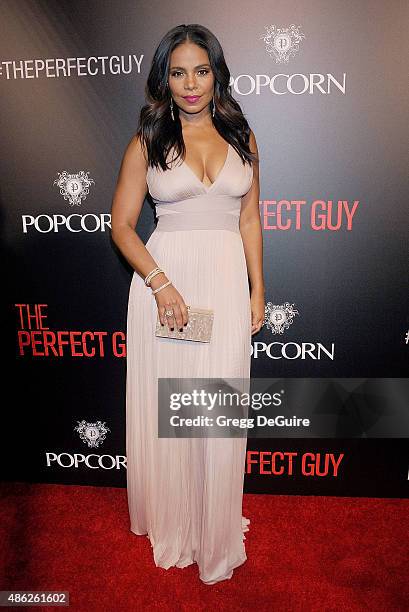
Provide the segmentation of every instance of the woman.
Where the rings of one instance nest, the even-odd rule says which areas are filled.
[[[209,585],[232,577],[233,569],[246,561],[244,541],[249,521],[241,515],[246,442],[246,438],[158,438],[158,378],[211,377],[250,378],[251,335],[259,331],[264,319],[264,285],[262,271],[262,235],[259,214],[259,190],[256,140],[229,88],[230,74],[219,42],[209,30],[197,24],[176,26],[164,36],[154,55],[146,87],[148,102],[141,110],[139,129],[127,147],[122,161],[112,207],[112,238],[134,270],[129,295],[127,327],[127,389],[126,424],[128,505],[132,532],[149,537],[156,565],[167,569],[173,565],[182,568],[197,561],[201,581]],[[215,311],[211,341],[206,343],[154,336],[158,314],[161,324],[182,330],[188,321],[188,304]],[[148,189],[156,208],[158,224],[145,246],[134,230]],[[252,284],[249,295],[248,275]]]

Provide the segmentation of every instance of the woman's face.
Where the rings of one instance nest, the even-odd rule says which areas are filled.
[[[193,43],[187,42],[175,48],[171,54],[170,59],[170,67],[168,81],[171,94],[176,105],[183,111],[189,114],[201,112],[212,100],[214,89],[214,76],[209,61],[207,51],[203,48]]]

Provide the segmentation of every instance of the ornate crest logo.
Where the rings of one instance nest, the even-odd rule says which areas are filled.
[[[296,26],[292,24],[287,28],[279,28],[274,25],[264,27],[268,31],[260,37],[266,44],[266,49],[270,56],[275,58],[276,63],[289,63],[289,56],[295,56],[299,50],[299,42],[307,37],[300,31],[300,26]]]
[[[293,304],[286,302],[281,305],[274,305],[270,302],[267,302],[265,309],[265,318],[263,324],[274,334],[283,334],[285,329],[288,329],[293,322],[294,315],[299,315],[299,311],[295,309]]]
[[[71,206],[80,206],[81,202],[89,193],[89,187],[91,183],[95,183],[93,179],[89,178],[89,173],[87,172],[81,171],[76,174],[70,174],[66,171],[59,173],[58,171],[59,178],[55,180],[53,184],[58,186],[60,190],[60,194],[64,197],[65,200],[68,200]]]
[[[106,439],[106,433],[111,430],[105,426],[105,422],[98,421],[94,423],[89,423],[84,420],[80,421],[77,421],[78,425],[74,427],[74,430],[78,432],[82,441],[92,448],[96,448]]]

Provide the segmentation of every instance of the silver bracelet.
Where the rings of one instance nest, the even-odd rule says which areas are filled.
[[[150,277],[147,282],[147,286],[151,286],[151,283],[152,279],[158,274],[163,273],[165,272],[161,269],[158,269],[150,275]]]
[[[165,272],[161,269],[162,268],[156,267],[148,273],[144,280],[146,286],[150,286],[150,282],[155,275],[161,272]]]
[[[170,280],[168,281],[161,286],[156,289],[152,291],[152,294],[156,294],[157,292],[171,284],[171,282]]]
[[[152,270],[145,276],[144,281],[147,286],[147,282],[148,283],[150,276],[151,276],[153,272],[157,271],[159,268],[160,267],[156,267]]]

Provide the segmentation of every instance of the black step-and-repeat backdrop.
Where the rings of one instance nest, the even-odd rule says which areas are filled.
[[[2,33],[0,45],[1,179],[1,214],[3,269],[4,359],[2,467],[6,480],[126,486],[125,426],[126,310],[132,271],[110,238],[110,208],[122,154],[136,129],[151,58],[160,39],[170,28],[182,23],[199,23],[211,29],[221,42],[231,74],[232,91],[257,137],[260,155],[260,214],[263,228],[267,310],[265,324],[251,342],[252,377],[306,379],[350,378],[382,384],[409,411],[408,396],[401,398],[408,374],[409,340],[408,297],[408,136],[407,33],[408,6],[405,2],[314,0],[305,4],[236,1],[233,12],[231,2],[100,1],[1,1]],[[408,492],[409,432],[403,417],[401,431],[376,428],[378,414],[388,417],[379,398],[371,403],[371,386],[362,381],[364,400],[334,403],[335,393],[327,393],[328,410],[338,410],[341,422],[347,409],[356,426],[331,437],[286,436],[248,440],[245,492],[404,497]],[[146,201],[136,230],[145,242],[154,228],[154,213]],[[362,401],[371,418],[362,419]]]

